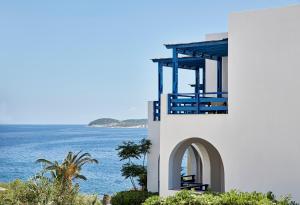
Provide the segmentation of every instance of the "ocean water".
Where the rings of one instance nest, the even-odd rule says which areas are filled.
[[[102,195],[106,193],[111,194],[121,190],[130,189],[131,185],[129,180],[125,180],[121,175],[120,170],[123,162],[120,162],[115,149],[121,142],[129,140],[138,141],[147,136],[147,129],[113,128],[93,128],[82,125],[0,125],[0,182],[7,182],[18,178],[24,180],[28,179],[41,169],[41,165],[35,163],[35,159],[42,158],[61,161],[69,151],[77,152],[81,150],[89,153],[101,163],[97,164],[89,164],[82,169],[82,173],[89,179],[86,181],[77,181],[80,185],[80,191],[85,193]]]

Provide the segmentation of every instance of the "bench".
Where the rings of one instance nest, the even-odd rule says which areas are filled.
[[[181,176],[181,189],[185,189],[189,190],[194,189],[198,191],[207,191],[208,187],[208,184],[204,184],[195,182],[195,175],[187,175],[185,176]]]

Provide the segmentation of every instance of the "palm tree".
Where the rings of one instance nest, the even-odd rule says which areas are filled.
[[[82,168],[85,164],[92,163],[98,163],[97,159],[92,158],[90,154],[89,153],[85,153],[81,154],[81,151],[76,154],[72,153],[74,152],[69,152],[61,164],[60,164],[56,161],[52,162],[48,160],[44,159],[40,159],[36,160],[36,163],[41,163],[45,165],[44,169],[46,173],[47,172],[50,172],[51,176],[56,180],[64,184],[67,183],[70,187],[72,186],[72,182],[74,179],[78,179],[87,180],[87,179],[83,174],[82,176],[80,172]]]

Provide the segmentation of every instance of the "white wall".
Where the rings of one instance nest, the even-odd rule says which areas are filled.
[[[149,191],[154,192],[159,192],[158,183],[159,177],[158,179],[159,172],[158,174],[159,167],[158,163],[160,150],[159,152],[160,144],[160,122],[158,121],[153,121],[153,102],[151,101],[149,102],[148,103],[148,139],[150,139],[152,144],[150,151],[150,152],[147,156],[147,179],[149,179],[147,183],[147,187]]]
[[[217,92],[217,62],[214,60],[206,60],[206,91],[209,92]],[[223,92],[227,92],[228,90],[228,59],[227,57],[223,57],[222,60],[222,88]],[[226,32],[222,33],[216,33],[208,34],[205,36],[205,40],[209,41],[216,40],[221,40],[227,38],[228,38],[228,33]]]
[[[229,90],[230,120],[231,126],[230,134],[234,137],[232,146],[237,145],[234,152],[237,156],[225,163],[225,166],[230,166],[226,181],[228,189],[236,187],[242,190],[250,191],[254,190],[261,191],[272,190],[280,195],[290,193],[300,202],[300,128],[299,124],[300,110],[299,104],[300,74],[300,5],[283,8],[243,13],[236,13],[229,16]]]
[[[277,195],[292,194],[295,200],[300,201],[300,128],[299,124],[300,112],[299,102],[300,76],[300,5],[286,8],[231,14],[229,20],[229,47],[228,68],[229,114],[191,115],[167,115],[167,100],[164,94],[162,98],[162,112],[160,124],[160,195],[165,196],[173,193],[168,187],[169,174],[168,170],[169,158],[176,145],[187,138],[202,138],[214,145],[221,155],[225,171],[225,190],[238,189],[245,191],[259,191],[266,192],[272,189]]]
[[[206,140],[215,146],[217,150],[222,151],[220,153],[221,157],[226,156],[226,151],[230,155],[230,147],[228,146],[226,150],[227,139],[221,136],[221,132],[220,131],[226,128],[226,123],[229,115],[224,114],[212,115],[167,115],[167,96],[163,94],[162,99],[162,112],[160,126],[160,171],[160,195],[165,196],[173,193],[173,191],[169,189],[169,159],[174,148],[185,139],[194,138],[201,138]],[[226,168],[225,171],[226,174]]]

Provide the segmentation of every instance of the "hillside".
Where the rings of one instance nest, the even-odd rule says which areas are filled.
[[[147,128],[147,119],[134,119],[120,120],[109,118],[100,118],[89,123],[88,126],[95,127],[100,127],[117,128]]]

